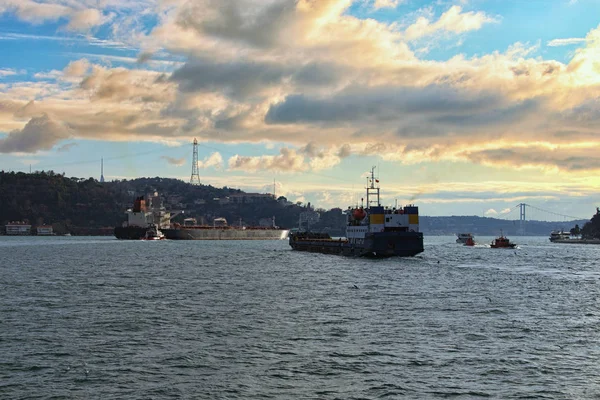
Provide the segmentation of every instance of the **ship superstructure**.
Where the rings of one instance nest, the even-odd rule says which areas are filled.
[[[141,239],[146,237],[146,234],[149,229],[166,229],[170,227],[172,218],[181,212],[172,213],[166,210],[157,191],[143,196],[136,197],[132,208],[125,211],[127,219],[121,227],[116,227],[114,232],[116,237],[120,239]]]
[[[291,234],[289,243],[294,250],[318,252],[344,255],[382,257],[399,256],[413,256],[423,251],[423,235],[419,230],[419,222],[418,207],[414,205],[408,205],[399,209],[381,206],[379,181],[375,176],[373,166],[366,188],[366,203],[347,210],[346,238],[334,239],[326,234],[307,232],[299,232]]]

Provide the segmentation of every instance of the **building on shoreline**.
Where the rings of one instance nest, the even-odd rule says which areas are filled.
[[[42,225],[37,227],[37,235],[40,236],[50,236],[54,235],[53,231],[53,227],[50,225]]]
[[[23,222],[11,222],[5,225],[6,236],[7,235],[14,235],[12,236],[19,235],[31,235],[31,224],[30,224]]]

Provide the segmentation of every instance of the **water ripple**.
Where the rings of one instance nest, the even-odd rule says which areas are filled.
[[[0,238],[4,258],[0,268],[0,399],[118,398],[145,399],[184,398],[209,399],[340,399],[433,398],[564,399],[599,398],[600,319],[599,246],[560,246],[542,238],[519,238],[520,250],[507,252],[484,247],[470,248],[455,245],[452,238],[427,238],[425,253],[410,259],[365,260],[292,252],[285,242],[126,242],[103,238]]]

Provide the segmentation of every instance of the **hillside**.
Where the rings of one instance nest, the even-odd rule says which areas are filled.
[[[132,206],[134,197],[157,191],[165,199],[169,199],[172,204],[165,204],[170,208],[185,209],[185,216],[197,217],[201,220],[222,216],[233,222],[241,219],[248,225],[258,224],[260,219],[275,217],[278,224],[288,227],[297,225],[299,213],[305,208],[285,203],[278,202],[274,199],[262,204],[222,204],[221,200],[229,196],[243,194],[240,190],[225,187],[217,188],[207,185],[194,186],[177,179],[157,178],[143,178],[101,183],[94,179],[71,178],[51,172],[28,173],[0,172],[0,223],[5,224],[11,221],[27,221],[33,225],[52,224],[59,233],[71,231],[73,227],[88,228],[113,227],[122,223],[125,219],[124,211]]]
[[[121,225],[125,219],[124,211],[131,207],[135,197],[158,191],[169,210],[184,210],[175,220],[181,223],[184,217],[196,217],[200,223],[211,223],[214,218],[224,217],[232,224],[237,224],[241,220],[246,225],[257,225],[264,219],[275,217],[277,225],[287,229],[297,227],[300,213],[310,207],[291,203],[281,196],[278,200],[266,195],[239,200],[247,194],[237,189],[217,188],[207,185],[194,186],[180,180],[165,178],[142,178],[101,183],[94,179],[71,178],[51,172],[19,173],[1,171],[0,176],[0,225],[12,221],[27,221],[33,225],[52,224],[56,233],[102,234],[112,234],[112,227]],[[498,235],[501,229],[507,235],[521,234],[519,221],[467,216],[430,217],[421,215],[420,226],[425,235],[452,235],[459,232],[469,232],[481,236]],[[582,228],[581,233],[587,237],[600,237],[600,215],[596,214],[591,221],[566,221],[560,222],[526,221],[524,235],[547,235],[553,230],[569,230],[577,224]],[[345,218],[340,208],[327,211],[319,208],[320,222],[311,227],[339,236],[344,234]],[[237,198],[237,203],[231,200]]]

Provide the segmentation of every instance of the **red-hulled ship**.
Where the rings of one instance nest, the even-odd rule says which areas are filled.
[[[501,235],[501,236],[493,240],[490,246],[493,248],[515,248],[516,244],[510,242],[510,240],[502,234]]]

